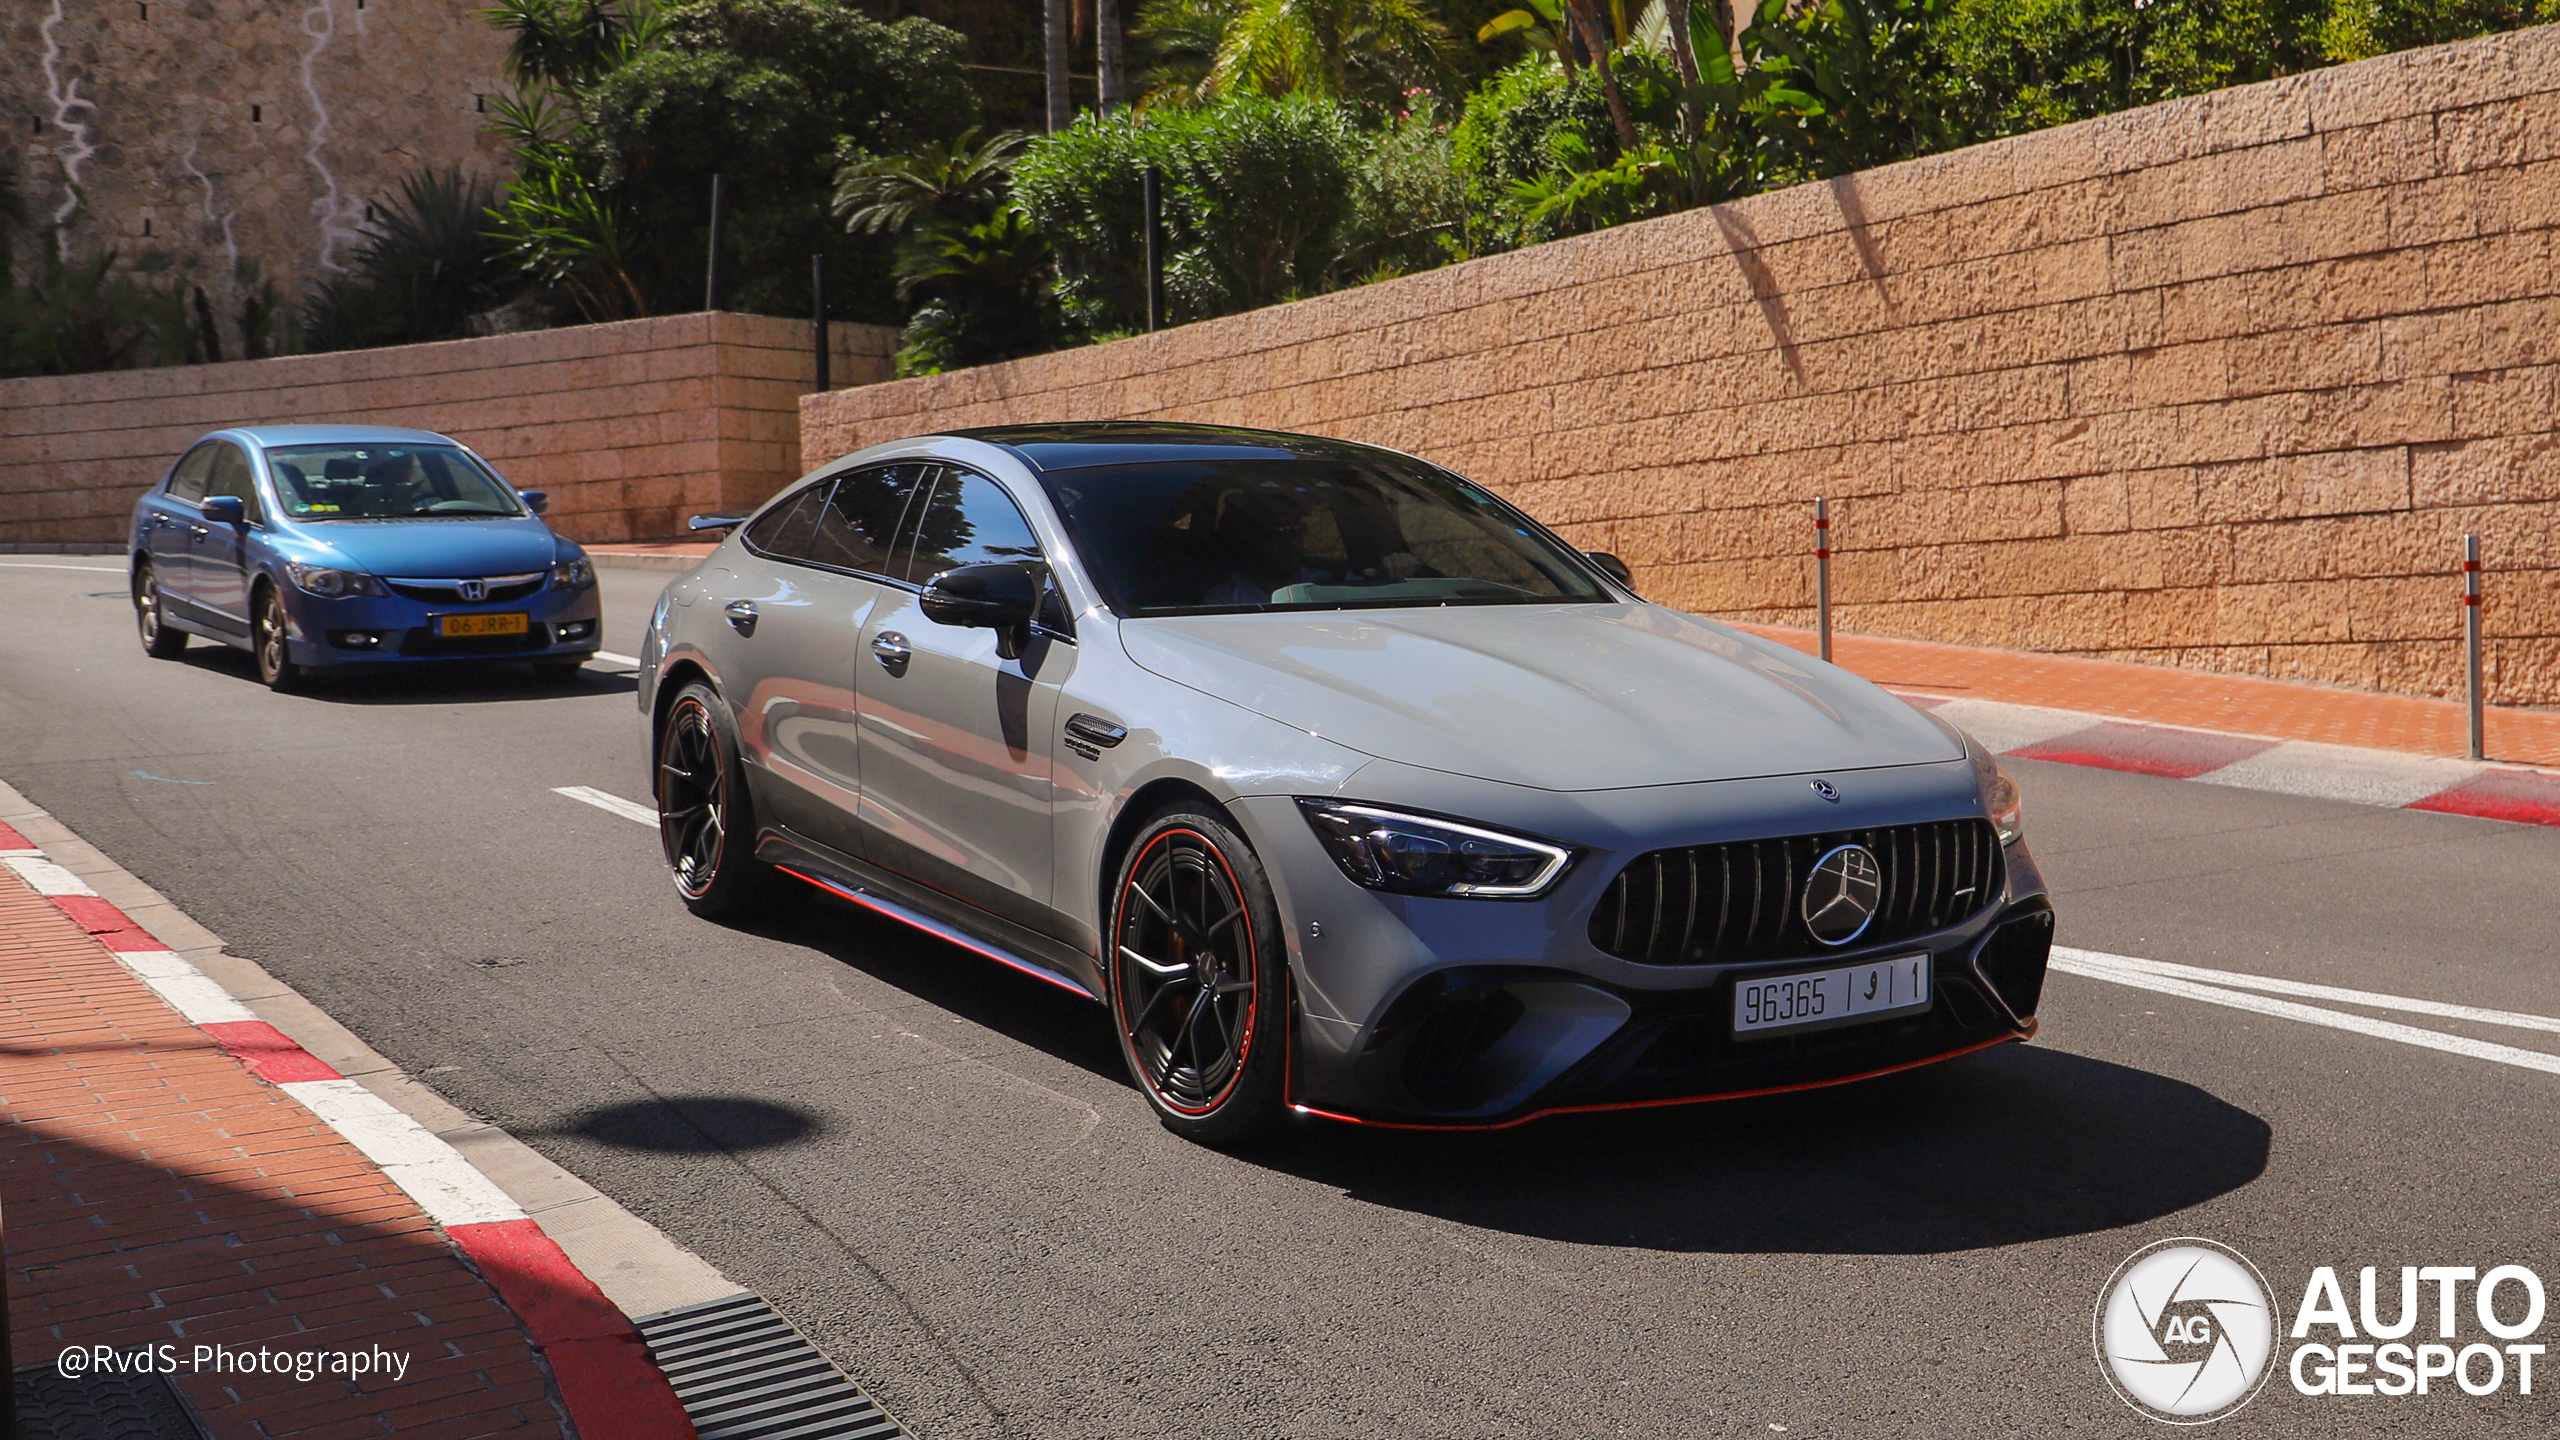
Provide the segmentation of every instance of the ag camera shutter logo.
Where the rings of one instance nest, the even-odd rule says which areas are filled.
[[[2121,1399],[2150,1418],[2173,1424],[2203,1424],[2233,1414],[2253,1400],[2266,1381],[2280,1320],[2263,1276],[2246,1257],[2212,1240],[2184,1237],[2155,1242],[2122,1263],[2103,1291],[2093,1319],[2093,1340],[2100,1369]]]

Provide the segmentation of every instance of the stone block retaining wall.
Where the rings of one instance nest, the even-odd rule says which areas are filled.
[[[1872,633],[2133,659],[2423,694],[2460,693],[2459,538],[2478,531],[2488,552],[2491,699],[2502,704],[2560,705],[2560,27],[2543,27],[2207,95],[1110,345],[805,399],[802,450],[811,462],[906,433],[1003,422],[1144,416],[1319,432],[1410,449],[1492,484],[1583,546],[1621,553],[1647,594],[1703,614],[1808,624],[1812,499],[1834,497],[1838,623]]]
[[[693,314],[431,344],[208,365],[0,381],[0,544],[122,541],[132,503],[201,432],[233,424],[339,421],[408,426],[451,434],[481,451],[518,487],[548,491],[554,527],[584,542],[675,536],[686,514],[756,504],[800,471],[796,404],[814,381],[810,323],[720,312]],[[896,331],[838,323],[830,372],[837,383],[867,383],[887,377]]]

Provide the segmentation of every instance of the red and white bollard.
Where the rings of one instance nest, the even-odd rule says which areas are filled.
[[[1817,575],[1817,623],[1820,659],[1828,663],[1832,657],[1832,633],[1829,567],[1830,560],[1828,498],[1817,498],[1815,516]]]
[[[2480,538],[2475,534],[2465,536],[2463,565],[2468,689],[2468,758],[2475,760],[2485,759],[2481,565]]]

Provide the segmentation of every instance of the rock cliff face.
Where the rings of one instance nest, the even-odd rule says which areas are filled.
[[[402,177],[425,166],[496,170],[503,151],[483,129],[482,98],[502,94],[503,34],[471,17],[480,0],[10,0],[0,6],[0,123],[12,127],[33,218],[61,224],[67,253],[84,258],[110,248],[135,261],[155,254],[204,286],[231,332],[241,262],[251,262],[291,300],[345,263],[363,233],[369,207],[395,198]]]

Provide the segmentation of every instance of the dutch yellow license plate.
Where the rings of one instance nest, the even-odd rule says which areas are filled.
[[[439,617],[439,635],[446,637],[469,637],[519,635],[528,633],[529,617],[523,612],[473,615],[451,615]]]

